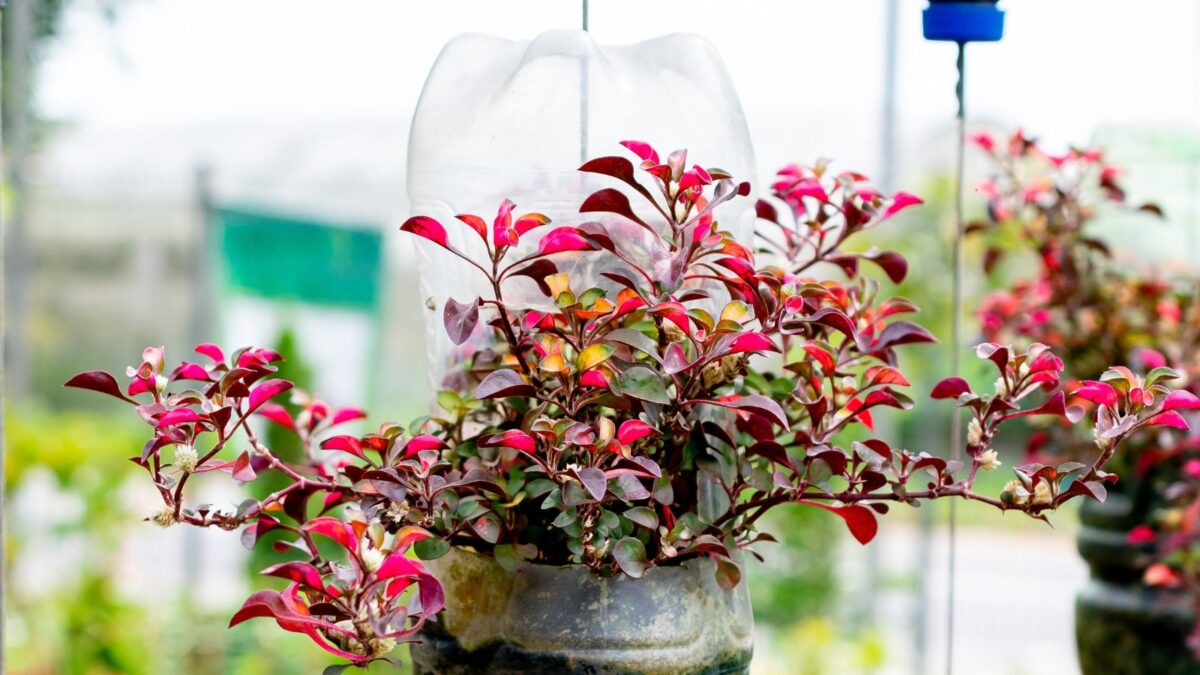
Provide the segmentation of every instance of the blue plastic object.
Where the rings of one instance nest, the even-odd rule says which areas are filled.
[[[931,0],[930,5],[923,11],[923,25],[924,37],[929,40],[964,43],[969,42],[987,42],[998,41],[1003,37],[1004,11],[998,8],[995,2],[987,1],[959,1]]]

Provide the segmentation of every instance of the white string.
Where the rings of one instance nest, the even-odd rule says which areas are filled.
[[[957,148],[955,190],[955,234],[953,244],[952,299],[951,373],[959,373],[962,347],[963,261],[964,216],[964,192],[963,185],[965,153],[965,43],[958,41],[957,62],[958,79],[956,88],[957,106]],[[956,563],[956,522],[957,500],[951,499],[949,507],[946,673],[953,674]],[[951,459],[960,461],[962,454],[962,413],[956,409],[952,412],[951,431]]]

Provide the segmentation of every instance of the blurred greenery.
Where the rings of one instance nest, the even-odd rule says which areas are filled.
[[[52,412],[31,406],[6,411],[6,514],[13,513],[8,507],[37,473],[50,478],[62,498],[57,507],[76,502],[80,508],[62,508],[46,531],[30,531],[29,523],[10,521],[6,533],[6,571],[10,572],[36,537],[51,538],[57,547],[68,541],[81,541],[83,553],[70,574],[53,580],[50,590],[40,592],[10,582],[6,621],[8,672],[23,675],[50,673],[97,675],[109,673],[152,674],[171,672],[202,674],[310,674],[335,661],[313,646],[306,636],[282,632],[272,623],[258,620],[231,630],[225,627],[236,606],[210,613],[185,606],[183,598],[125,597],[115,581],[123,571],[117,550],[132,527],[151,527],[123,508],[121,498],[131,478],[144,478],[136,466],[125,459],[140,450],[144,435],[135,420],[84,411]]]

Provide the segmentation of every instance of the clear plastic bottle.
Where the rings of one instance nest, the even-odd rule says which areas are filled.
[[[415,113],[408,149],[408,187],[413,213],[431,216],[445,224],[451,243],[482,260],[486,254],[476,233],[454,220],[454,214],[475,213],[491,223],[500,202],[507,197],[518,205],[514,213],[541,212],[559,226],[601,219],[637,240],[646,234],[605,214],[579,214],[578,207],[589,194],[606,187],[620,187],[614,179],[575,170],[588,158],[621,154],[637,162],[618,142],[631,139],[649,142],[664,156],[674,149],[688,148],[689,162],[727,170],[737,179],[750,180],[756,168],[747,123],[727,71],[712,45],[695,35],[674,34],[631,45],[600,46],[583,30],[561,30],[544,33],[531,41],[514,41],[477,34],[460,35],[444,47],[427,79]],[[417,241],[422,297],[430,300],[425,320],[430,376],[435,389],[443,388],[446,375],[471,351],[488,345],[482,325],[465,345],[453,346],[442,327],[442,311],[446,297],[463,301],[492,294],[480,272],[430,242]],[[737,199],[717,209],[717,220],[747,245],[753,232],[753,200]],[[597,253],[555,258],[560,270],[570,272],[575,291],[610,283],[598,276]],[[548,301],[530,280],[516,277],[503,288],[509,307],[541,307]],[[517,253],[535,248],[537,230],[524,236]],[[636,212],[654,225],[654,211],[633,201]]]

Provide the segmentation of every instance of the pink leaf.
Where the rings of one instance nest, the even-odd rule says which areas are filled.
[[[921,199],[912,194],[900,191],[893,196],[892,202],[886,210],[884,214],[884,218],[889,218],[902,210],[911,206],[924,203]]]
[[[417,453],[428,450],[439,450],[448,447],[442,440],[430,435],[417,435],[412,438],[405,444],[404,453],[405,457],[415,456]]]
[[[425,216],[415,216],[407,220],[401,227],[401,231],[412,233],[435,243],[445,248],[449,248],[448,240],[446,232],[443,226],[437,221],[432,218]]]
[[[628,420],[622,423],[617,433],[617,437],[620,442],[625,445],[630,445],[636,441],[659,432],[655,428],[640,420]]]
[[[188,408],[177,408],[162,415],[156,422],[156,428],[163,428],[183,424],[199,422],[204,419],[193,410]]]
[[[1140,360],[1143,367],[1149,369],[1154,369],[1166,366],[1166,360],[1163,354],[1155,350],[1147,348],[1141,348],[1136,351],[1137,356]]]
[[[1097,381],[1085,381],[1083,385],[1072,392],[1073,395],[1095,403],[1095,404],[1107,406],[1111,408],[1116,406],[1118,402],[1118,395],[1116,390],[1111,386],[1106,383]]]
[[[1154,531],[1149,525],[1142,524],[1133,528],[1126,536],[1126,542],[1130,544],[1140,544],[1151,543],[1156,539]]]
[[[611,386],[604,372],[599,369],[592,369],[583,373],[580,378],[580,385],[604,389],[609,389]]]
[[[249,401],[248,413],[253,412],[259,407],[275,396],[293,388],[293,384],[289,381],[280,379],[276,379],[263,382],[251,389],[248,397]]]
[[[367,418],[366,412],[356,407],[344,407],[336,410],[331,421],[331,425],[339,425],[348,422]]]
[[[659,155],[649,144],[644,142],[631,140],[621,141],[620,144],[631,151],[645,162],[650,162],[656,165],[660,163]]]
[[[1200,398],[1189,391],[1183,390],[1173,390],[1167,397],[1162,408],[1162,412],[1166,412],[1180,409],[1189,410],[1200,408]]]
[[[583,237],[578,229],[569,227],[558,227],[543,235],[539,243],[538,255],[547,255],[569,251],[593,251],[597,249],[588,240]]]
[[[1145,424],[1149,426],[1161,425],[1183,430],[1188,430],[1190,427],[1184,419],[1179,413],[1172,411],[1160,413],[1148,419]]]
[[[203,355],[218,363],[224,363],[225,357],[223,350],[215,344],[211,343],[203,343],[195,347],[194,351]]]
[[[758,352],[762,351],[779,352],[779,347],[769,338],[761,333],[751,331],[747,331],[736,335],[731,341],[728,350],[723,354],[731,354],[747,352]]]
[[[519,240],[519,235],[512,227],[512,219],[511,212],[515,208],[515,204],[508,199],[504,199],[499,206],[497,214],[493,224],[493,243],[498,248],[505,246],[515,245]]]
[[[511,448],[528,453],[533,453],[536,448],[536,441],[532,436],[525,432],[518,429],[512,429],[486,437],[486,440],[481,439],[480,444],[486,447],[491,447],[498,446]]]
[[[171,380],[191,380],[208,382],[212,379],[206,368],[198,364],[184,362],[171,374]]]

